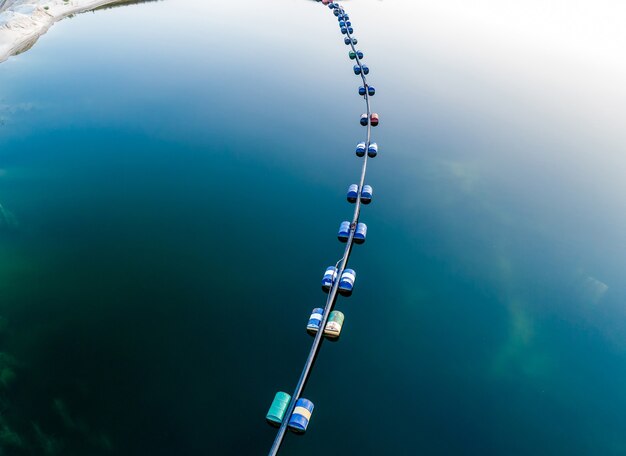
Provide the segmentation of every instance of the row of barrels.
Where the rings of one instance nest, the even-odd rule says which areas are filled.
[[[315,405],[309,400],[301,397],[297,398],[290,416],[286,417],[291,405],[292,397],[283,391],[277,392],[266,416],[267,422],[273,426],[279,427],[287,419],[287,428],[296,433],[300,434],[305,433]],[[353,29],[349,17],[338,4],[329,0],[320,0],[323,4],[328,5],[338,20],[341,33],[347,35],[344,39],[345,45],[351,45],[352,49],[348,55],[351,60],[356,60],[357,64],[353,68],[354,74],[362,77],[364,85],[358,87],[358,94],[366,98],[375,95],[376,91],[374,87],[368,85],[365,81],[364,75],[369,74],[369,68],[360,62],[364,56],[363,52],[354,48],[357,43],[357,39],[352,37]],[[310,316],[306,328],[307,333],[315,337],[321,330],[325,338],[332,341],[337,341],[341,334],[345,318],[344,314],[340,311],[332,310],[329,315],[324,328],[321,327],[323,321],[325,308],[314,308]],[[341,295],[347,297],[352,294],[356,278],[356,273],[353,269],[345,268],[339,277],[339,268],[335,265],[327,268],[322,279],[322,290],[328,294],[338,280],[337,292]],[[365,223],[342,221],[337,236],[339,241],[345,243],[349,241],[352,234],[352,241],[356,244],[361,244],[365,242],[367,234],[367,227]],[[369,185],[350,184],[346,197],[348,202],[353,203],[369,204],[372,200],[373,194],[373,188]],[[370,158],[376,157],[378,153],[378,144],[370,143],[368,133],[368,141],[357,144],[356,151],[356,156],[362,159],[366,155]],[[360,124],[364,126],[376,126],[380,123],[378,113],[366,113],[361,116]]]

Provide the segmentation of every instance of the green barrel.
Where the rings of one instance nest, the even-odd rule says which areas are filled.
[[[266,416],[266,419],[269,424],[275,427],[279,427],[281,424],[289,405],[291,399],[290,395],[284,392],[277,392],[269,410]]]
[[[349,57],[352,61],[353,60],[356,58],[356,53],[354,51],[350,51],[349,53]]]
[[[345,317],[343,313],[339,311],[332,311],[329,316],[329,318],[324,331],[325,336],[330,339],[336,339],[340,336]]]

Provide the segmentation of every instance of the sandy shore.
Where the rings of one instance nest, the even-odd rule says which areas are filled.
[[[18,54],[28,49],[57,21],[72,14],[87,11],[109,3],[114,3],[118,0],[0,0],[0,63],[6,60],[11,56]]]

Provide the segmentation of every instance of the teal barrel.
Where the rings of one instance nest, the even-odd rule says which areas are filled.
[[[282,422],[290,403],[291,397],[290,395],[284,392],[277,392],[268,412],[266,416],[266,421],[271,425],[275,427],[279,427]]]
[[[345,318],[344,314],[339,311],[332,311],[329,316],[324,332],[325,336],[330,339],[335,339],[339,338]]]

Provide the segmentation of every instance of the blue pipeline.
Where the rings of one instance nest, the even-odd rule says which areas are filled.
[[[319,353],[322,344],[324,330],[319,330],[315,336],[308,356],[293,394],[290,404],[270,450],[269,456],[277,456],[285,436],[289,421],[297,402],[301,397],[309,378],[315,361]],[[347,241],[343,256],[337,264],[337,278],[333,283],[328,296],[319,328],[325,328],[330,314],[333,310],[338,296],[340,279],[347,268],[359,220],[362,202],[360,197],[356,199],[354,211]],[[374,90],[370,90],[366,76],[370,69],[367,72],[361,70],[358,75],[362,78],[363,87],[367,89],[362,94],[366,104],[366,110],[368,118],[365,145],[365,150],[368,150],[371,143],[371,117],[370,96],[374,96]],[[356,55],[356,66],[363,68],[360,56],[361,52],[356,49],[357,40],[351,36],[352,32],[351,27],[346,27],[344,43],[348,45]],[[361,173],[358,185],[358,195],[362,194],[367,170],[368,154],[364,154],[362,161]],[[350,18],[343,14],[344,10],[335,3],[330,3],[332,12],[341,20],[346,21]]]

